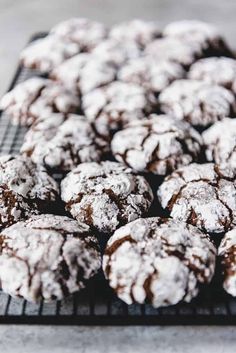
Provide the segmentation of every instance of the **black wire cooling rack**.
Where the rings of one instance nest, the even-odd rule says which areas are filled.
[[[154,309],[150,304],[140,305],[136,304],[128,306],[117,298],[109,287],[101,272],[91,280],[83,291],[70,297],[63,301],[57,301],[50,303],[41,302],[37,304],[33,304],[21,299],[12,298],[0,291],[0,323],[29,324],[82,325],[236,325],[236,300],[225,293],[222,287],[222,282],[218,264],[216,274],[210,285],[202,288],[198,297],[188,304],[182,303],[168,308]],[[18,126],[13,126],[6,115],[0,113],[0,154],[17,154],[21,146],[26,129]],[[9,89],[28,78],[38,73],[23,68],[19,66]],[[33,37],[32,40],[45,36],[45,33],[40,33]]]

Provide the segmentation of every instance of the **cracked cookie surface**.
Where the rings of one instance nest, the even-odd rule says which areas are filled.
[[[108,150],[108,142],[99,136],[97,134],[93,127],[84,116],[69,114],[64,121],[59,120],[57,121],[55,116],[55,124],[50,126],[50,119],[41,124],[41,130],[34,133],[28,134],[26,141],[20,151],[33,159],[36,162],[46,167],[47,170],[52,171],[60,171],[64,172],[69,171],[81,163],[85,162],[100,161]],[[45,129],[47,136],[44,136]]]
[[[205,152],[207,160],[211,162],[212,160],[218,164],[228,164],[231,168],[236,170],[236,119],[224,118],[223,120],[216,123],[206,130],[202,134],[205,147]]]
[[[221,34],[216,27],[210,24],[201,21],[193,20],[185,20],[173,22],[169,24],[164,28],[163,32],[164,36],[178,38],[183,41],[186,41],[190,43],[195,43],[200,46],[203,54],[210,56],[233,55],[226,42]]]
[[[65,114],[77,112],[80,107],[80,99],[78,95],[67,89],[60,84],[47,79],[37,77],[33,77],[19,84],[3,96],[0,103],[0,108],[10,117],[13,124],[15,125],[30,126],[34,121],[42,116],[48,115],[49,116],[54,112],[60,112]]]
[[[70,172],[61,183],[61,195],[62,199],[66,204],[66,208],[71,214],[75,218],[79,221],[83,222],[103,233],[111,233],[119,226],[133,220],[146,214],[151,205],[153,198],[152,190],[144,177],[140,176],[134,174],[131,169],[115,162],[106,161],[99,163],[85,163],[80,165]]]
[[[158,198],[163,208],[167,208],[170,212],[171,217],[177,220],[183,221],[196,226],[201,229],[211,233],[221,233],[226,231],[234,225],[236,220],[236,175],[234,171],[228,167],[221,167],[213,163],[201,164],[192,163],[188,166],[178,169],[165,179],[158,191]]]
[[[109,139],[113,133],[121,129],[127,123],[133,120],[142,119],[156,107],[157,102],[155,96],[150,92],[148,92],[143,88],[137,85],[118,81],[94,90],[83,96],[82,104],[85,115],[100,135]]]
[[[131,60],[125,65],[121,68],[117,75],[118,79],[122,81],[139,85],[143,86],[146,89],[158,95],[162,90],[175,80],[178,79],[184,78],[185,74],[185,70],[178,63],[167,61],[159,61],[154,60],[149,57],[143,57]]]
[[[27,201],[38,205],[39,209],[45,210],[47,207],[47,205],[58,200],[58,192],[59,194],[58,186],[55,180],[48,175],[44,167],[37,165],[32,162],[30,158],[23,156],[17,155],[19,156],[14,157],[10,155],[0,156],[0,185],[5,185],[11,190],[21,196]]]
[[[53,35],[49,35],[44,38],[36,40],[32,42],[21,52],[20,59],[22,65],[27,68],[36,70],[43,74],[48,74],[51,70],[64,61],[77,54],[82,50],[79,45],[65,38],[61,38],[57,36]]]
[[[105,26],[101,23],[84,18],[72,18],[58,24],[51,29],[50,33],[57,36],[64,38],[79,45],[81,51],[85,52],[90,51],[100,42],[107,36],[107,30]]]
[[[159,115],[151,114],[148,119],[133,122],[129,124],[122,130],[116,133],[112,140],[111,147],[114,156],[118,161],[139,172],[149,172],[160,175],[164,175],[168,174],[178,167],[189,164],[194,161],[197,161],[200,156],[202,143],[202,137],[188,123],[181,121],[176,121],[176,119],[166,115]]]
[[[152,21],[145,21],[137,19],[124,22],[115,25],[110,29],[109,37],[120,41],[122,42],[127,40],[136,42],[138,44],[142,47],[145,47],[148,43],[161,36],[161,31],[159,26],[156,22]]]
[[[212,124],[217,121],[222,119],[227,116],[233,116],[236,111],[236,103],[234,95],[228,90],[223,87],[205,82],[196,80],[176,80],[165,89],[162,92],[159,97],[160,109],[167,114],[173,115],[176,119],[188,121],[193,126],[205,127]]]
[[[90,278],[99,270],[101,263],[99,246],[96,238],[89,233],[89,227],[67,217],[51,215],[42,215],[40,216],[34,216],[25,221],[19,222],[1,232],[0,235],[0,278],[3,291],[13,296],[17,296],[22,297],[27,300],[35,302],[41,299],[48,301],[55,299],[60,300],[68,295],[84,288],[86,281]]]
[[[207,235],[203,233],[195,227],[169,219],[163,219],[156,217],[154,218],[138,219],[118,229],[108,241],[103,258],[103,268],[105,275],[108,280],[110,285],[115,291],[119,298],[129,304],[136,302],[141,304],[148,302],[157,307],[176,304],[182,300],[189,302],[198,292],[199,283],[209,283],[214,273],[215,264],[216,250],[214,246]]]
[[[163,37],[165,38],[160,38],[155,40],[146,46],[144,53],[149,56],[155,60],[168,61],[172,61],[180,64],[187,69],[191,64],[197,60],[202,57],[201,49],[200,46],[195,43],[188,43],[177,38],[167,37]]]
[[[60,65],[59,65],[52,71],[50,76],[51,78],[60,82],[67,87],[80,93],[81,94],[85,94],[94,89],[102,86],[111,82],[115,80],[116,74],[116,69],[109,60],[105,60],[104,58],[99,58],[94,55],[86,53],[81,53],[65,61]]]
[[[220,256],[223,275],[224,279],[223,282],[223,286],[226,291],[230,294],[235,297],[236,295],[236,228],[233,228],[233,229],[227,232],[224,236],[220,244],[218,251],[218,255]]]
[[[193,64],[190,68],[188,75],[188,79],[201,80],[213,84],[217,84],[226,88],[236,94],[236,60],[231,58],[223,57],[214,57],[202,59]]]

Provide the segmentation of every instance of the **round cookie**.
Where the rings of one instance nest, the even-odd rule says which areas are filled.
[[[201,46],[204,55],[210,56],[233,55],[227,44],[219,31],[213,25],[201,21],[193,20],[184,20],[180,21],[173,22],[166,26],[163,33],[166,36],[177,38],[184,40],[190,43],[195,43]]]
[[[226,167],[224,168],[212,163],[206,164],[194,164],[178,169],[165,179],[158,191],[158,198],[163,208],[167,208],[170,212],[171,217],[177,220],[186,222],[198,227],[203,230],[212,233],[221,233],[227,231],[236,222],[236,175],[234,171]]]
[[[211,84],[217,84],[226,88],[236,94],[236,60],[230,58],[224,57],[214,57],[202,59],[198,61],[191,66],[189,71],[188,76],[191,79],[205,81]]]
[[[83,96],[82,105],[85,115],[94,126],[94,127],[99,134],[108,138],[115,132],[121,129],[127,123],[136,119],[143,119],[147,114],[152,112],[155,108],[157,103],[155,96],[150,92],[148,92],[140,86],[123,82],[116,81],[104,87],[96,89],[89,93]]]
[[[228,90],[223,87],[196,80],[177,80],[161,92],[159,98],[160,108],[164,113],[172,115],[177,119],[188,121],[191,125],[201,127],[206,127],[227,116],[234,116],[236,109],[236,103],[234,95]]]
[[[203,132],[203,141],[204,141],[206,157],[209,162],[213,161],[218,164],[228,164],[231,168],[236,170],[236,119],[224,118],[223,120],[216,123],[212,126]]]
[[[62,199],[66,204],[66,208],[74,218],[85,223],[99,231],[105,233],[111,233],[118,227],[123,224],[127,223],[147,213],[153,200],[152,190],[144,177],[134,174],[131,169],[125,167],[118,163],[107,161],[99,163],[85,163],[80,165],[70,172],[61,183],[61,195]]]
[[[138,58],[141,54],[140,48],[136,42],[129,40],[120,41],[110,38],[100,43],[92,52],[95,56],[96,57],[110,62],[117,67],[119,67],[126,63],[128,60]]]
[[[88,93],[90,91],[94,89],[109,83],[115,80],[116,76],[116,68],[108,61],[106,61],[102,58],[98,58],[94,55],[86,53],[81,53],[65,61],[60,65],[54,69],[51,73],[50,77],[55,80],[60,81],[64,85],[70,89],[77,91],[82,94]]]
[[[21,297],[29,301],[36,302],[42,299],[49,301],[54,299],[61,300],[66,296],[80,290],[85,287],[86,281],[92,277],[99,269],[101,265],[100,252],[98,243],[95,237],[89,233],[89,228],[84,224],[79,223],[67,217],[51,215],[47,215],[35,216],[25,221],[19,222],[1,232],[0,235],[0,277],[2,290],[7,293],[15,297]]]
[[[60,64],[67,59],[79,53],[81,49],[79,45],[68,40],[53,35],[49,35],[44,38],[35,40],[31,43],[21,52],[20,59],[22,65],[27,68],[36,70],[43,74],[47,74],[54,68]]]
[[[166,115],[157,115],[153,114],[147,119],[132,122],[123,129],[115,134],[112,140],[111,146],[114,157],[119,161],[139,172],[149,172],[160,175],[164,175],[168,174],[177,168],[190,163],[199,159],[201,151],[202,141],[201,137],[188,123],[181,121],[176,121],[176,119]]]
[[[195,43],[188,43],[179,39],[179,38],[166,37],[157,39],[146,46],[144,53],[149,56],[154,60],[161,61],[171,61],[176,62],[187,68],[195,61],[202,57],[201,49],[200,46]]]
[[[114,39],[123,42],[126,40],[134,41],[135,42],[142,47],[146,46],[146,44],[161,36],[161,32],[160,28],[156,22],[150,21],[146,21],[138,19],[132,20],[120,23],[113,26],[110,31],[109,36]]]
[[[38,209],[45,213],[48,207],[53,203],[58,200],[58,192],[59,194],[58,186],[55,180],[48,175],[44,167],[37,165],[32,162],[30,158],[23,156],[19,155],[14,157],[10,155],[0,156],[0,185],[7,186],[8,189],[21,196],[25,202],[33,205],[37,205]],[[9,202],[11,202],[11,194],[9,194]]]
[[[77,94],[73,93],[73,91],[67,89],[59,83],[54,82],[43,78],[33,77],[19,84],[10,91],[4,95],[0,102],[0,108],[10,117],[12,122],[14,125],[29,126],[38,118],[44,115],[49,115],[53,112],[60,112],[65,114],[77,112],[80,107],[80,100]]]
[[[129,304],[136,302],[142,304],[146,302],[150,303],[157,308],[163,306],[173,305],[183,300],[188,302],[199,293],[199,284],[209,283],[214,273],[215,266],[216,250],[214,246],[207,235],[203,233],[195,227],[169,219],[157,218],[138,219],[118,229],[108,241],[103,260],[103,268],[105,275],[108,280],[110,285],[115,291],[119,298]]]
[[[165,88],[173,82],[174,80],[184,78],[185,72],[181,65],[177,63],[172,62],[168,61],[158,61],[154,60],[149,57],[142,57],[137,59],[131,60],[119,70],[117,76],[119,80],[124,82],[136,84],[141,86],[157,95]]]
[[[221,260],[221,265],[224,279],[223,284],[225,291],[235,297],[236,295],[236,228],[233,228],[233,229],[227,232],[224,236],[221,242],[218,250],[218,254]]]
[[[44,152],[47,147],[47,143],[54,137],[59,127],[69,116],[59,113],[53,113],[48,116],[42,116],[36,120],[28,130],[24,136],[23,142],[20,151],[20,153],[29,157],[30,157],[35,164],[42,163],[42,159],[45,152]]]
[[[107,36],[107,30],[103,24],[95,21],[90,20],[86,18],[72,18],[58,24],[51,29],[50,33],[57,36],[64,38],[78,44],[82,51],[90,51],[100,42]]]
[[[33,152],[37,154],[38,158],[37,162],[43,164],[49,171],[61,171],[66,172],[71,170],[79,164],[85,162],[99,162],[108,150],[108,142],[98,135],[89,122],[84,116],[70,114],[67,118],[64,123],[61,124],[55,132],[55,135],[49,140],[42,145],[42,141],[39,141],[39,145],[35,148],[38,150]]]

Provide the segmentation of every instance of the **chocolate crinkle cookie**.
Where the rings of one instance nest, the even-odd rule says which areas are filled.
[[[0,233],[0,278],[2,290],[10,295],[20,297],[33,302],[38,302],[41,298],[48,302],[54,299],[61,300],[66,296],[80,290],[85,287],[87,281],[99,270],[101,263],[99,246],[96,238],[89,233],[89,227],[67,217],[51,215],[47,215],[35,216],[25,221],[18,222]]]
[[[167,114],[172,114],[177,120],[184,120],[190,123],[191,125],[199,127],[206,127],[227,116],[232,117],[236,112],[236,103],[234,95],[228,90],[223,87],[205,82],[196,80],[177,80],[161,92],[159,97],[160,109]]]
[[[192,43],[198,44],[201,48],[204,55],[209,56],[223,56],[221,55],[233,56],[232,52],[228,46],[222,35],[215,26],[211,25],[211,24],[196,20],[183,20],[170,23],[164,29],[163,34],[168,37],[172,37]]]
[[[64,172],[69,171],[79,164],[85,162],[100,161],[104,155],[108,150],[108,142],[99,136],[97,134],[88,120],[83,116],[73,114],[69,114],[63,123],[58,122],[58,127],[56,123],[50,127],[47,121],[41,123],[41,130],[38,134],[36,129],[36,139],[34,138],[35,134],[32,132],[26,139],[21,149],[21,152],[32,158],[36,162],[45,166],[48,171],[60,171]],[[46,136],[43,135],[45,130]]]
[[[216,250],[214,246],[207,235],[203,233],[195,227],[169,219],[157,218],[138,219],[118,229],[108,241],[103,260],[103,268],[105,275],[108,280],[110,285],[115,291],[119,298],[129,304],[136,302],[142,304],[147,302],[152,304],[156,308],[163,306],[173,305],[183,300],[188,302],[199,293],[199,284],[209,283],[214,273],[215,266]]]
[[[224,279],[223,286],[226,292],[230,294],[235,297],[236,295],[236,228],[233,228],[233,229],[227,232],[224,236],[219,247],[218,251],[218,255],[220,256]]]
[[[168,61],[159,61],[149,57],[145,56],[140,58],[131,60],[125,65],[120,69],[117,75],[118,79],[122,81],[139,85],[152,92],[157,95],[165,88],[176,79],[180,79],[185,77],[185,71],[182,66],[177,63]]]
[[[65,60],[79,53],[81,49],[79,45],[67,39],[58,37],[53,35],[49,35],[44,38],[36,40],[32,42],[21,52],[20,59],[21,63],[25,68],[32,69],[36,70],[43,74],[47,74],[54,68]]]
[[[62,83],[66,87],[75,91],[81,94],[85,94],[94,89],[107,84],[115,80],[117,70],[111,62],[102,58],[99,58],[94,55],[87,53],[81,53],[67,60],[53,70],[50,75],[51,78]]]
[[[196,226],[205,231],[212,233],[221,233],[226,231],[234,225],[236,220],[236,175],[234,171],[228,167],[221,167],[213,163],[205,164],[194,164],[178,169],[165,179],[158,191],[158,198],[163,208],[167,208],[170,212],[171,217],[177,220],[186,222]]]
[[[37,77],[33,77],[19,84],[10,91],[4,95],[0,102],[0,108],[10,117],[12,122],[14,125],[29,126],[38,118],[45,114],[49,115],[54,112],[60,112],[65,114],[77,112],[80,107],[80,100],[78,95],[72,91],[67,89],[59,83],[56,83],[47,79]]]
[[[102,42],[94,49],[92,53],[98,59],[99,58],[110,62],[117,67],[119,67],[129,60],[137,58],[141,55],[141,51],[140,48],[136,42],[129,40],[120,41],[115,39],[110,38]]]
[[[105,26],[101,23],[84,18],[72,18],[58,24],[51,29],[50,33],[57,36],[64,38],[73,42],[79,45],[80,49],[85,52],[91,51],[94,47],[106,37],[108,32]]]
[[[190,69],[188,76],[190,79],[199,80],[205,81],[212,84],[217,84],[226,88],[236,94],[236,60],[231,58],[223,57],[214,57],[202,59],[193,64]]]
[[[188,43],[178,38],[170,37],[165,37],[157,39],[146,46],[145,51],[144,50],[145,55],[150,56],[153,60],[164,61],[171,61],[176,62],[180,64],[184,67],[187,68],[193,63],[197,60],[202,57],[201,47],[195,43]]]
[[[96,89],[83,96],[82,105],[85,115],[89,121],[93,123],[94,127],[99,134],[108,138],[115,132],[123,128],[124,125],[129,122],[136,119],[143,119],[147,114],[152,112],[156,107],[157,101],[153,93],[146,90],[142,87],[138,85],[117,81],[100,88]]]
[[[50,204],[58,200],[58,195],[59,193],[58,186],[55,180],[48,175],[44,167],[37,165],[32,162],[30,158],[23,156],[19,155],[15,157],[10,155],[0,156],[0,185],[7,186],[8,189],[21,196],[27,202],[37,206],[38,209],[44,212]]]
[[[116,133],[113,138],[111,145],[113,154],[117,160],[137,171],[142,172],[149,172],[160,175],[164,175],[168,174],[177,168],[190,163],[199,159],[201,151],[202,141],[201,137],[198,132],[193,129],[188,123],[182,121],[178,121],[172,117],[165,115],[159,115],[151,114],[148,119],[134,121],[129,124],[122,130]]]
[[[135,42],[142,47],[146,47],[146,44],[161,36],[162,34],[159,26],[156,22],[152,21],[145,21],[137,19],[132,20],[120,23],[113,26],[110,31],[109,36],[110,37],[120,41],[130,40]]]
[[[203,132],[203,139],[205,148],[205,152],[207,160],[211,162],[212,160],[218,164],[228,164],[231,168],[236,170],[236,119],[224,118],[223,120],[216,123],[208,129]]]
[[[119,226],[134,220],[146,214],[153,200],[152,190],[144,177],[134,174],[131,169],[127,168],[120,164],[114,162],[107,161],[99,163],[85,163],[80,165],[70,172],[61,183],[61,195],[62,199],[66,204],[66,208],[71,214],[77,220],[85,223],[99,231],[105,233],[111,233]]]

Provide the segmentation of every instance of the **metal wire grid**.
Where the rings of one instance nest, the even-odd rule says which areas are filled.
[[[109,325],[200,325],[208,324],[217,325],[236,325],[236,301],[223,291],[219,270],[217,265],[216,275],[211,285],[202,288],[199,296],[189,304],[183,303],[168,308],[154,309],[150,304],[141,305],[135,304],[128,306],[117,298],[109,287],[101,272],[92,280],[88,284],[84,290],[64,300],[50,303],[41,302],[37,304],[33,304],[21,299],[15,299],[0,291],[0,323],[52,324],[64,324]],[[0,154],[5,154],[9,153],[18,154],[22,143],[26,128],[11,125],[7,116],[1,113],[0,124]],[[19,67],[9,89],[10,89],[20,82],[38,73]],[[46,34],[37,34],[33,39],[40,38]]]

